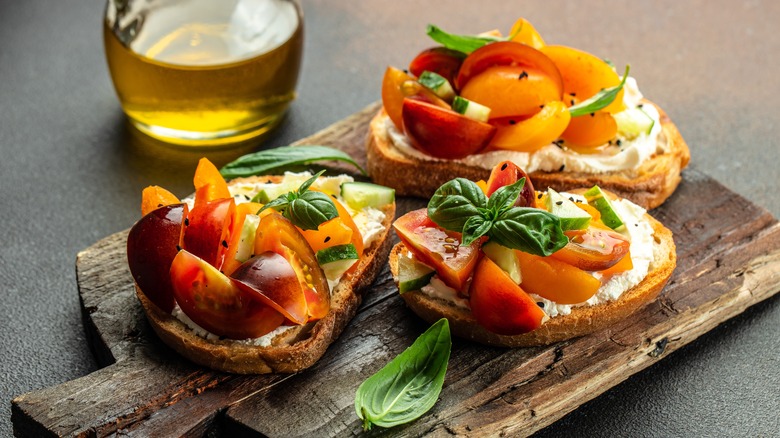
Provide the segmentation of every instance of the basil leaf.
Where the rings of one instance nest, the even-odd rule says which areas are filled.
[[[362,174],[366,175],[366,171],[361,167],[347,154],[339,150],[324,146],[314,146],[304,145],[302,146],[287,146],[264,150],[242,156],[224,166],[220,171],[221,175],[227,179],[279,172],[287,168],[323,161],[341,161],[354,165]]]
[[[486,37],[467,35],[450,34],[435,25],[429,24],[426,30],[427,35],[432,39],[447,48],[468,54],[481,47],[489,43],[504,40],[493,37]]]
[[[487,198],[479,187],[472,181],[462,178],[457,178],[446,183],[436,190],[428,205],[428,217],[438,225],[448,230],[461,232],[465,223],[471,216],[480,215],[479,209],[485,207],[487,203]]]
[[[490,197],[488,201],[487,208],[496,212],[501,212],[514,206],[522,190],[526,180],[526,178],[524,177],[510,185],[501,187],[494,192]]]
[[[406,423],[419,418],[434,405],[441,391],[451,350],[451,341],[449,325],[447,319],[441,319],[424,332],[412,345],[376,373],[363,382],[357,390],[355,398],[355,408],[358,417],[363,420],[364,430],[370,430],[373,425],[387,428]]]
[[[466,222],[463,227],[462,244],[467,246],[474,242],[474,241],[487,234],[493,223],[489,220],[481,216],[471,216]]]
[[[623,88],[630,70],[630,66],[627,64],[623,78],[619,85],[602,90],[590,98],[576,105],[570,107],[569,110],[571,117],[576,117],[586,115],[602,109],[606,107],[612,103],[621,89]]]
[[[523,207],[513,207],[500,215],[494,223],[490,231],[490,238],[503,246],[519,250],[539,256],[548,256],[566,245],[568,241],[561,228],[560,220],[557,216],[539,209]]]
[[[288,200],[286,195],[283,195],[265,204],[257,213],[258,214],[267,209],[271,208],[277,211],[285,211],[290,201]]]
[[[338,211],[329,196],[323,193],[319,192],[306,191],[290,202],[285,215],[292,223],[303,230],[314,230],[318,229],[319,225],[338,216]]]
[[[298,193],[300,194],[308,190],[313,183],[321,176],[325,173],[325,170],[321,170],[321,171],[314,175],[310,178],[301,184],[299,188],[298,189]]]

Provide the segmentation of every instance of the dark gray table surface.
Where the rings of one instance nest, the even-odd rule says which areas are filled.
[[[102,1],[0,1],[0,224],[0,283],[2,287],[0,326],[0,436],[11,435],[10,399],[22,393],[64,382],[92,372],[97,367],[87,345],[81,321],[74,268],[75,254],[104,236],[128,228],[137,218],[142,187],[157,183],[181,195],[189,192],[194,164],[202,152],[170,151],[144,140],[127,127],[107,73],[101,38]],[[264,145],[281,146],[319,130],[378,99],[382,73],[387,65],[403,66],[420,50],[431,45],[423,33],[428,22],[462,33],[509,27],[520,15],[529,18],[549,43],[568,44],[611,59],[619,66],[629,62],[643,92],[669,112],[692,149],[692,165],[780,217],[780,177],[778,162],[780,98],[778,72],[780,1],[673,1],[653,2],[463,1],[438,3],[322,0],[305,2],[305,54],[298,98],[283,125]],[[780,300],[776,297],[754,307],[543,430],[540,435],[631,436],[778,436],[780,404]],[[237,152],[207,154],[219,164],[237,156]]]

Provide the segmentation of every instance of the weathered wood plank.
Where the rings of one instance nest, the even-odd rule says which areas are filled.
[[[225,435],[249,431],[274,436],[307,436],[346,435],[361,431],[353,406],[354,391],[361,382],[408,346],[427,326],[404,307],[386,268],[365,296],[357,316],[323,358],[313,368],[291,376],[232,376],[203,369],[187,362],[160,343],[148,325],[135,298],[124,254],[126,231],[101,240],[77,256],[77,274],[86,330],[98,360],[105,368],[79,379],[15,398],[11,407],[15,433],[24,436],[66,435],[201,436],[215,428]],[[707,176],[688,169],[677,192],[653,214],[674,231],[678,250],[678,268],[661,297],[630,318],[602,332],[548,347],[525,349],[491,348],[455,339],[442,398],[430,412],[411,425],[373,432],[378,435],[528,434],[545,426],[753,304],[777,293],[780,288],[780,226],[770,214],[726,189]],[[364,165],[365,124],[379,107],[374,105],[298,143],[332,145],[348,152]],[[398,214],[426,205],[422,199],[398,199]],[[354,174],[354,167],[335,165]]]

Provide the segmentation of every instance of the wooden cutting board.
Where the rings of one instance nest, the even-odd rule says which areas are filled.
[[[136,436],[200,436],[208,432],[217,436],[251,432],[271,436],[324,436],[357,434],[362,426],[353,409],[355,391],[361,382],[410,345],[427,326],[403,305],[387,268],[365,293],[358,314],[339,339],[313,368],[294,375],[241,376],[218,373],[190,364],[162,344],[150,329],[134,296],[133,282],[125,262],[126,231],[106,237],[77,255],[76,269],[85,327],[93,350],[103,368],[82,378],[17,397],[11,404],[15,434],[26,436],[64,435],[101,436],[115,433]],[[678,268],[660,297],[628,319],[602,332],[547,347],[518,349],[493,348],[455,339],[444,387],[439,400],[432,410],[411,424],[387,430],[377,428],[370,434],[409,435],[526,435],[539,430],[752,305],[780,291],[780,225],[772,215],[699,172],[688,169],[676,193],[665,204],[651,213],[674,232],[678,255]],[[366,123],[379,106],[374,105],[298,143],[330,145],[345,150],[362,162]],[[398,199],[398,215],[426,204],[422,199]]]

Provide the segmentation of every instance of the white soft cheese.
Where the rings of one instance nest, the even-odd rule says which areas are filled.
[[[465,164],[490,169],[502,161],[510,160],[527,172],[542,171],[552,171],[602,173],[637,168],[646,160],[656,154],[664,152],[667,148],[667,143],[663,137],[659,114],[654,105],[643,105],[644,110],[655,122],[649,134],[642,134],[631,140],[618,137],[620,144],[616,142],[604,145],[596,154],[581,154],[567,148],[550,144],[533,153],[500,150],[471,155],[459,160]],[[389,137],[395,148],[404,154],[424,161],[444,161],[423,153],[414,148],[407,137],[387,118],[386,129]],[[626,81],[623,101],[627,108],[633,108],[640,104],[642,97],[634,78],[629,77]]]
[[[363,239],[364,245],[367,249],[384,232],[385,228],[383,222],[386,216],[382,211],[371,207],[355,210],[349,207],[340,197],[340,188],[342,183],[355,181],[353,177],[346,175],[341,175],[332,177],[321,177],[313,183],[312,187],[336,197],[346,208],[352,217]],[[286,171],[280,183],[274,183],[262,181],[254,182],[245,182],[233,184],[228,187],[231,195],[237,204],[248,202],[258,193],[263,190],[282,193],[294,190],[313,175],[309,172],[295,173]],[[219,336],[209,332],[195,323],[176,305],[171,314],[192,329],[196,335],[211,340],[219,340]],[[268,346],[276,335],[294,327],[292,326],[281,326],[273,331],[259,338],[242,340],[237,342],[260,346]],[[331,291],[339,284],[340,278],[333,280],[327,280]],[[183,199],[192,209],[194,203],[194,198],[190,197]]]
[[[633,266],[631,270],[615,275],[601,285],[596,294],[584,303],[570,305],[559,304],[534,294],[530,294],[532,298],[539,303],[543,303],[543,308],[549,317],[571,314],[572,308],[579,306],[591,306],[616,300],[626,291],[637,285],[645,278],[654,259],[654,232],[650,223],[643,218],[646,211],[641,207],[627,200],[623,199],[610,202],[616,212],[623,220],[625,225],[619,232],[630,239],[630,253]],[[422,293],[431,297],[449,301],[458,307],[469,309],[468,300],[460,297],[455,290],[449,287],[440,280],[438,276],[434,276],[429,284],[421,289]],[[566,198],[571,197],[580,202],[586,202],[582,196],[563,192]],[[593,273],[594,277],[601,279],[598,273]]]

